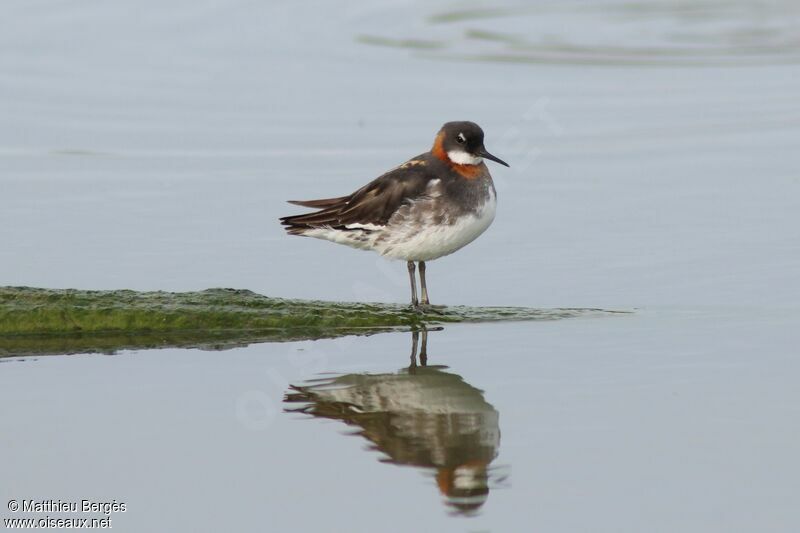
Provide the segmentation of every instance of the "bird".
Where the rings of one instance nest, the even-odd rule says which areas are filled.
[[[339,420],[354,430],[347,433],[368,439],[371,449],[381,452],[380,462],[415,467],[434,472],[437,486],[445,498],[445,503],[456,515],[473,516],[488,500],[491,486],[501,481],[502,477],[492,463],[499,453],[501,434],[498,410],[484,398],[484,392],[465,381],[460,375],[450,372],[447,366],[427,364],[427,331],[424,327],[419,331],[412,331],[411,365],[395,372],[326,374],[299,384],[291,384],[284,395],[285,411],[305,414],[320,419]],[[417,365],[417,350],[420,332],[422,336],[419,357],[421,365]],[[330,453],[327,448],[320,453]]]
[[[288,200],[292,204],[316,210],[309,213],[280,217],[280,221],[288,234],[322,239],[359,249],[375,251],[385,258],[406,261],[411,287],[411,306],[420,310],[431,305],[426,280],[426,263],[453,253],[475,240],[489,227],[495,218],[497,194],[484,158],[508,167],[508,163],[488,152],[484,145],[484,132],[476,123],[469,121],[446,122],[437,133],[430,150],[412,158],[383,174],[351,194],[339,197],[313,200]],[[415,263],[419,265],[420,295],[418,300]]]

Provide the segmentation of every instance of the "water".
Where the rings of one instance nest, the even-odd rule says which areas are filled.
[[[235,286],[274,296],[336,300],[404,302],[407,297],[405,266],[339,246],[284,236],[275,219],[296,211],[283,200],[341,195],[426,148],[443,121],[470,118],[485,127],[487,147],[513,167],[492,167],[499,194],[498,218],[487,233],[463,251],[428,266],[433,303],[636,309],[633,315],[528,323],[452,326],[428,336],[428,369],[409,374],[411,334],[399,333],[312,342],[255,345],[221,352],[177,349],[5,360],[0,369],[3,469],[0,499],[125,500],[129,511],[112,519],[120,531],[320,530],[325,531],[795,531],[800,524],[797,405],[800,238],[800,77],[797,64],[797,7],[789,2],[438,4],[319,3],[294,5],[226,1],[110,4],[85,0],[73,3],[9,2],[0,22],[0,284],[64,288],[194,290]],[[415,383],[375,416],[315,416],[286,412],[302,404],[283,397],[320,379]],[[461,513],[442,492],[442,461],[418,459],[435,442],[463,443],[454,462],[486,463],[486,492],[478,509]],[[480,485],[482,467],[468,471],[464,483]],[[456,386],[414,381],[431,373]],[[383,432],[368,430],[386,419],[402,421]],[[403,463],[397,442],[417,458]]]

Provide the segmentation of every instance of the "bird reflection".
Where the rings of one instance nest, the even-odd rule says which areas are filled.
[[[349,425],[360,428],[356,433],[372,442],[371,449],[382,451],[387,456],[380,461],[434,470],[436,482],[449,507],[458,514],[474,514],[488,499],[490,480],[490,464],[497,455],[500,441],[499,414],[484,398],[482,391],[465,382],[461,376],[445,371],[445,366],[427,366],[427,330],[412,333],[411,365],[394,373],[342,375],[291,386],[284,402],[298,405],[286,409],[291,412],[300,412],[316,417],[340,420]],[[417,351],[420,335],[422,339],[417,365]]]

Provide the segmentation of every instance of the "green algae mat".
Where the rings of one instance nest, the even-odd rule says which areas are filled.
[[[257,342],[276,342],[315,339],[398,330],[405,330],[452,323],[553,320],[596,314],[620,313],[596,309],[537,309],[514,307],[491,307],[437,306],[421,313],[406,305],[388,304],[312,301],[272,298],[246,290],[212,289],[196,292],[140,292],[128,290],[96,291],[47,289],[24,287],[0,287],[0,356],[97,352],[112,353],[118,350],[175,347],[225,349]]]

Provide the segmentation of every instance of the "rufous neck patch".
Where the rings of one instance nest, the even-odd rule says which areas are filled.
[[[482,174],[482,170],[483,164],[474,165],[458,164],[453,162],[448,156],[443,146],[444,136],[444,132],[440,131],[435,138],[431,152],[434,156],[448,164],[457,174],[466,179],[474,179],[478,177]]]
[[[444,132],[440,131],[435,138],[431,152],[434,156],[446,162],[450,163],[449,157],[444,149],[443,145],[444,137]]]
[[[464,178],[469,180],[474,179],[478,177],[482,174],[482,170],[483,164],[475,165],[465,165],[455,164],[451,162],[451,168],[457,173]]]

